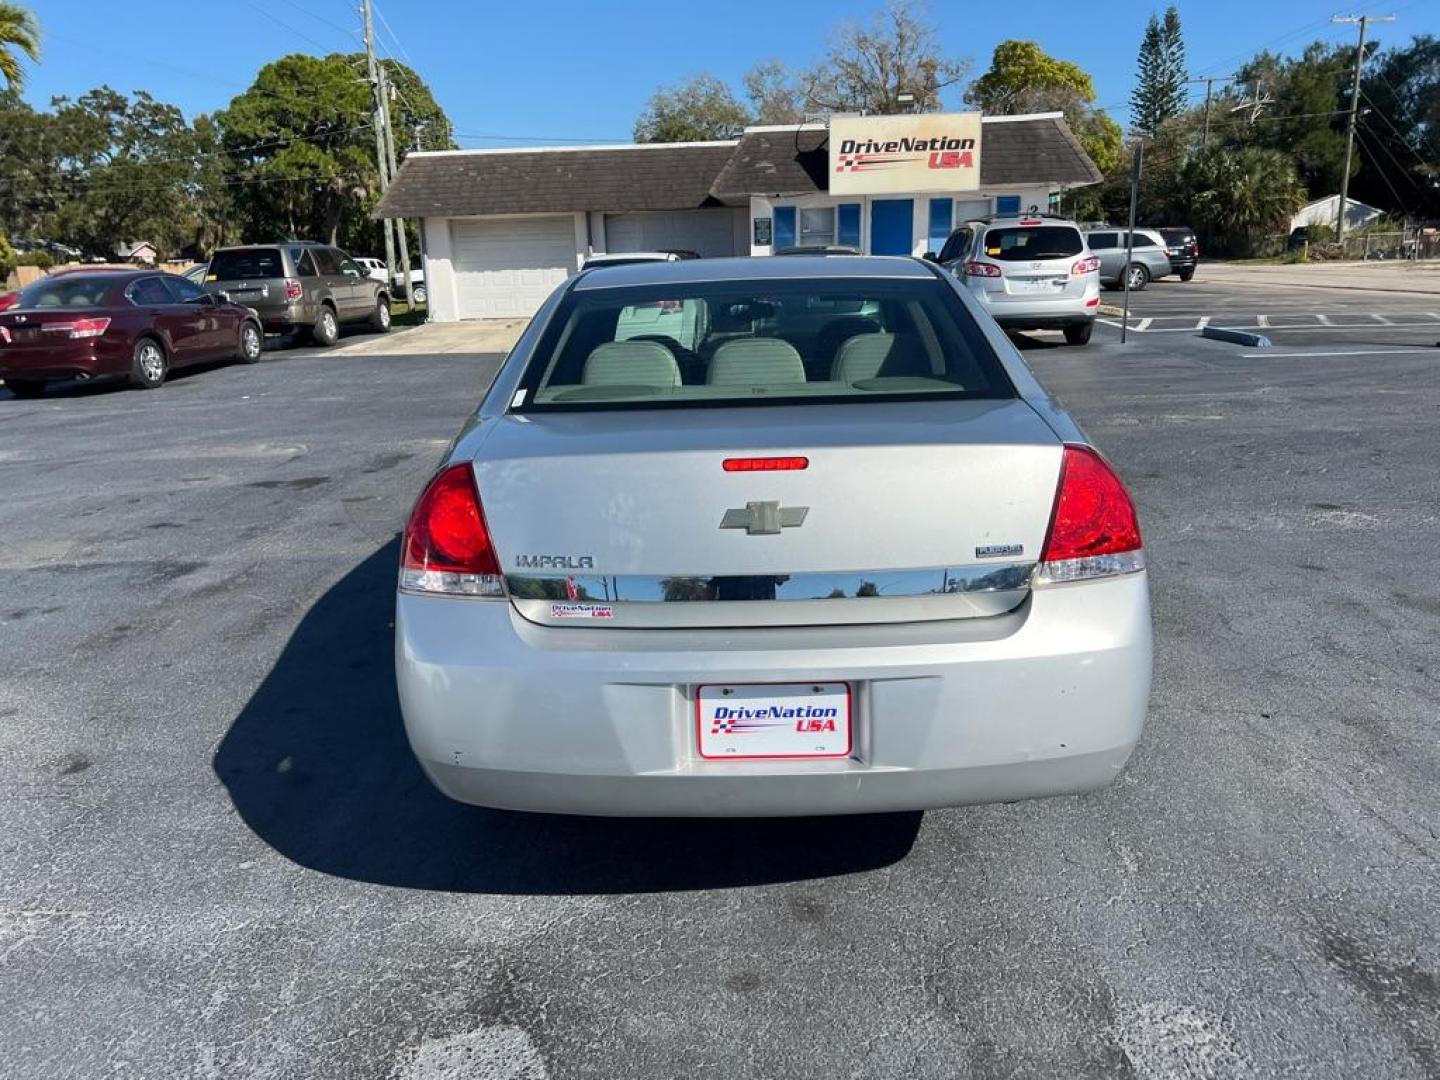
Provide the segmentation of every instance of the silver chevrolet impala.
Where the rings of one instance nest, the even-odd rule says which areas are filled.
[[[492,807],[599,815],[785,815],[896,811],[1081,792],[1108,784],[1125,765],[1145,722],[1152,663],[1148,586],[1135,507],[1113,469],[1042,390],[1004,335],[951,275],[916,259],[796,257],[641,264],[582,272],[559,287],[534,318],[414,508],[403,538],[396,618],[397,679],[409,741],[430,779],[450,797]]]

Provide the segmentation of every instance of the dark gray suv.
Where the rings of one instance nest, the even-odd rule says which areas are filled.
[[[287,334],[298,331],[307,333],[316,344],[329,346],[336,341],[342,324],[364,323],[377,332],[388,332],[391,323],[390,298],[386,284],[369,278],[363,268],[338,248],[311,242],[291,241],[281,243],[217,249],[210,262],[203,286],[211,293],[225,293],[232,302],[255,310],[267,332]]]

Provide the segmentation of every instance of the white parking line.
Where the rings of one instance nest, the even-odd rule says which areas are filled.
[[[1371,313],[1371,317],[1383,325],[1394,325],[1392,321],[1387,317],[1383,315],[1375,313]]]
[[[1377,323],[1347,323],[1339,324],[1329,323],[1306,326],[1264,326],[1275,333],[1310,332],[1322,330],[1353,332],[1377,329]],[[1144,328],[1138,323],[1131,323],[1130,332],[1142,332],[1148,334],[1181,333],[1195,333],[1210,325],[1215,325],[1207,317],[1202,323],[1199,319],[1194,326]],[[1391,321],[1384,324],[1385,329],[1400,329],[1421,328],[1434,331],[1434,324],[1421,322],[1401,323]],[[1254,325],[1235,325],[1231,324],[1219,328],[1253,331],[1262,327]],[[1118,329],[1122,326],[1119,320],[1102,317],[1096,321]]]
[[[1291,352],[1268,350],[1258,352],[1253,350],[1233,353],[1236,357],[1251,358],[1261,356],[1267,359],[1358,356],[1369,355],[1398,355],[1424,353],[1440,356],[1440,349],[1432,348],[1408,348],[1332,351]]]
[[[1257,314],[1257,328],[1268,328],[1270,325],[1269,316],[1264,314]]]
[[[1196,325],[1196,331],[1202,331],[1210,324],[1211,316],[1207,315],[1200,318]]]
[[[1150,326],[1153,320],[1150,318],[1142,318],[1133,328],[1138,332],[1146,332]]]
[[[1323,314],[1317,314],[1316,316],[1322,326],[1331,326],[1333,325],[1328,315]],[[1337,206],[1338,208],[1338,201]]]

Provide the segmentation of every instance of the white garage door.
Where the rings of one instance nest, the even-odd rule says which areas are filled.
[[[452,221],[452,242],[459,318],[521,318],[533,314],[553,289],[575,270],[575,242],[573,218],[569,216]]]
[[[735,255],[735,211],[728,209],[686,211],[617,213],[605,216],[605,238],[607,252],[648,251],[677,249],[694,251],[706,258]]]

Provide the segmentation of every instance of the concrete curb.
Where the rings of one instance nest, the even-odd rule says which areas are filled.
[[[1102,302],[1098,307],[1098,313],[1108,316],[1115,317],[1123,317],[1124,313],[1123,307]]]
[[[1230,329],[1218,327],[1206,326],[1201,332],[1202,337],[1248,346],[1265,348],[1271,347],[1272,343],[1269,338],[1263,335],[1242,330]]]

